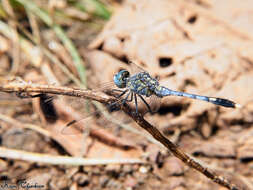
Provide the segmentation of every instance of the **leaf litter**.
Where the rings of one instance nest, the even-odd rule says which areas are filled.
[[[222,171],[224,175],[235,183],[246,189],[251,189],[250,181],[252,153],[250,137],[252,133],[250,128],[253,120],[252,113],[252,78],[252,36],[251,2],[225,1],[177,1],[170,1],[156,0],[146,1],[142,0],[138,1],[127,0],[119,6],[100,34],[90,43],[88,49],[79,42],[79,50],[86,61],[88,66],[87,77],[91,87],[100,85],[111,80],[113,75],[119,68],[127,67],[126,62],[136,59],[144,69],[160,79],[161,84],[172,89],[211,96],[217,96],[227,98],[239,103],[244,107],[234,110],[216,107],[207,103],[176,97],[167,97],[162,100],[162,105],[157,114],[145,116],[170,137],[171,139],[178,129],[180,134],[174,139],[184,151],[195,155],[198,160],[202,160],[215,171]],[[112,130],[107,134],[114,134],[114,138],[120,137],[134,143],[139,150],[131,151],[120,150],[89,137],[85,142],[88,144],[89,149],[86,157],[136,157],[143,156],[154,161],[150,164],[150,172],[144,173],[138,171],[139,165],[131,165],[130,169],[123,166],[119,169],[113,166],[108,170],[104,167],[99,166],[91,169],[84,167],[80,170],[90,181],[79,184],[89,188],[96,187],[100,189],[120,189],[125,186],[137,189],[153,189],[157,187],[163,189],[217,189],[217,185],[176,162],[172,157],[157,146],[150,143],[140,136],[118,129]],[[82,145],[79,137],[59,137],[59,130],[52,138],[71,155],[79,155]],[[25,117],[25,113],[13,117],[17,119],[20,117],[28,121],[46,125],[53,134],[55,127],[64,126],[61,120],[53,124],[36,120],[36,116]],[[39,71],[26,65],[30,63],[25,57],[20,72],[24,76],[33,73],[33,79],[45,80]],[[59,177],[52,180],[52,186],[58,181],[63,181],[63,173],[53,167],[54,172],[42,171],[37,172]],[[64,81],[66,85],[73,85],[56,66],[52,67],[60,81]],[[48,144],[44,151],[56,153],[54,144]],[[35,113],[41,115],[38,106],[34,103]],[[69,64],[69,58],[59,55],[63,59]],[[99,123],[93,125],[96,129],[101,130]],[[8,71],[6,65],[0,72]],[[103,183],[98,182],[98,176],[103,179]],[[43,148],[36,149],[32,147],[36,151],[41,152]],[[69,185],[59,183],[63,188]],[[8,147],[8,141],[2,143]],[[77,183],[68,178],[72,184]],[[29,170],[26,176],[31,176]],[[10,51],[11,47],[3,52]],[[63,150],[59,149],[58,154]],[[201,186],[196,181],[201,182]]]

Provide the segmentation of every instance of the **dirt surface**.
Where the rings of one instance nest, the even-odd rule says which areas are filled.
[[[91,27],[88,31],[80,22],[65,22],[66,32],[72,40],[84,60],[89,88],[99,90],[103,89],[103,84],[112,81],[113,75],[122,68],[129,68],[128,61],[133,61],[159,80],[161,84],[171,89],[209,96],[226,98],[243,105],[238,109],[224,108],[200,101],[179,97],[163,97],[160,109],[154,114],[148,114],[144,117],[161,131],[184,151],[202,164],[235,184],[241,189],[253,189],[253,174],[252,170],[253,150],[252,130],[253,114],[252,96],[253,92],[253,36],[251,32],[253,28],[253,2],[249,0],[239,2],[235,0],[217,1],[189,1],[141,0],[137,1],[127,0],[121,3],[112,2],[115,12],[99,34],[97,28]],[[0,145],[6,148],[55,155],[84,156],[88,158],[105,158],[109,159],[138,158],[145,160],[146,164],[113,164],[89,166],[77,166],[53,165],[36,162],[23,161],[18,159],[0,158],[0,180],[16,185],[22,179],[28,183],[44,185],[41,189],[122,189],[197,190],[225,189],[183,163],[161,147],[148,139],[148,134],[122,113],[114,113],[110,115],[144,134],[140,135],[123,129],[121,125],[104,119],[98,113],[96,119],[86,120],[79,125],[88,124],[90,131],[84,138],[82,133],[68,135],[62,134],[62,129],[70,120],[83,118],[87,102],[74,99],[54,99],[54,107],[58,115],[57,119],[46,118],[51,108],[44,110],[40,99],[20,99],[13,95],[1,93],[0,98],[0,128]],[[1,31],[0,40],[1,46],[0,63],[1,81],[16,75],[34,83],[73,86],[77,85],[55,64],[30,42],[25,47],[26,51],[21,47],[17,70],[13,73],[13,51],[15,42]],[[74,76],[78,76],[78,72],[74,66],[69,53],[56,37],[52,30],[43,28],[40,32],[43,42],[57,57],[71,72]],[[27,123],[43,127],[49,135],[24,127]],[[7,116],[15,121],[11,122],[2,116]],[[90,105],[91,112],[95,110],[94,106]]]

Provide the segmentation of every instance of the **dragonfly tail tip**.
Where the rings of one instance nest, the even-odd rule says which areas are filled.
[[[241,108],[243,106],[240,104],[236,103],[235,106],[235,108]]]

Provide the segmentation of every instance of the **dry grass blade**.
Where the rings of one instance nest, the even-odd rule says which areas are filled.
[[[130,164],[145,163],[145,162],[139,159],[87,159],[79,157],[58,156],[55,156],[44,154],[27,152],[18,150],[3,148],[5,147],[0,147],[0,157],[15,159],[24,160],[32,162],[37,162],[56,165],[62,164],[67,165],[73,165],[77,166],[82,165],[96,165],[115,164]]]
[[[33,130],[39,132],[39,133],[44,135],[48,137],[50,137],[50,133],[46,130],[38,126],[31,124],[26,123],[24,124],[8,116],[1,114],[0,115],[0,120],[4,121],[5,122],[9,123],[15,126],[17,126],[21,128],[25,128]]]
[[[71,40],[68,38],[60,26],[53,22],[53,20],[46,11],[44,11],[37,6],[34,2],[25,0],[16,0],[20,3],[29,11],[34,14],[38,16],[44,22],[50,27],[51,27],[59,38],[63,43],[68,50],[71,55],[76,68],[79,74],[79,76],[84,86],[86,87],[86,71],[83,65],[83,62],[79,54]]]

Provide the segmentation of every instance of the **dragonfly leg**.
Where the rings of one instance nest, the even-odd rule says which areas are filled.
[[[131,92],[131,96],[129,102],[132,102],[133,98],[133,92]]]
[[[110,90],[113,92],[124,92],[126,90],[115,89]]]
[[[133,99],[133,92],[129,92],[129,95],[128,93],[125,99],[125,102],[131,102]],[[128,101],[128,98],[131,93],[130,99]]]
[[[121,90],[114,89],[113,91],[118,91],[122,93],[118,95],[117,94],[116,98],[120,98],[122,96],[127,92],[130,90],[128,89],[123,91]]]
[[[152,113],[152,111],[149,105],[141,95],[137,94],[145,104],[147,107],[150,113]]]
[[[122,103],[130,102],[129,101],[128,99],[129,95],[133,92],[130,91],[122,101]]]
[[[136,109],[136,114],[138,114],[138,106],[136,93],[134,93],[134,97]]]

